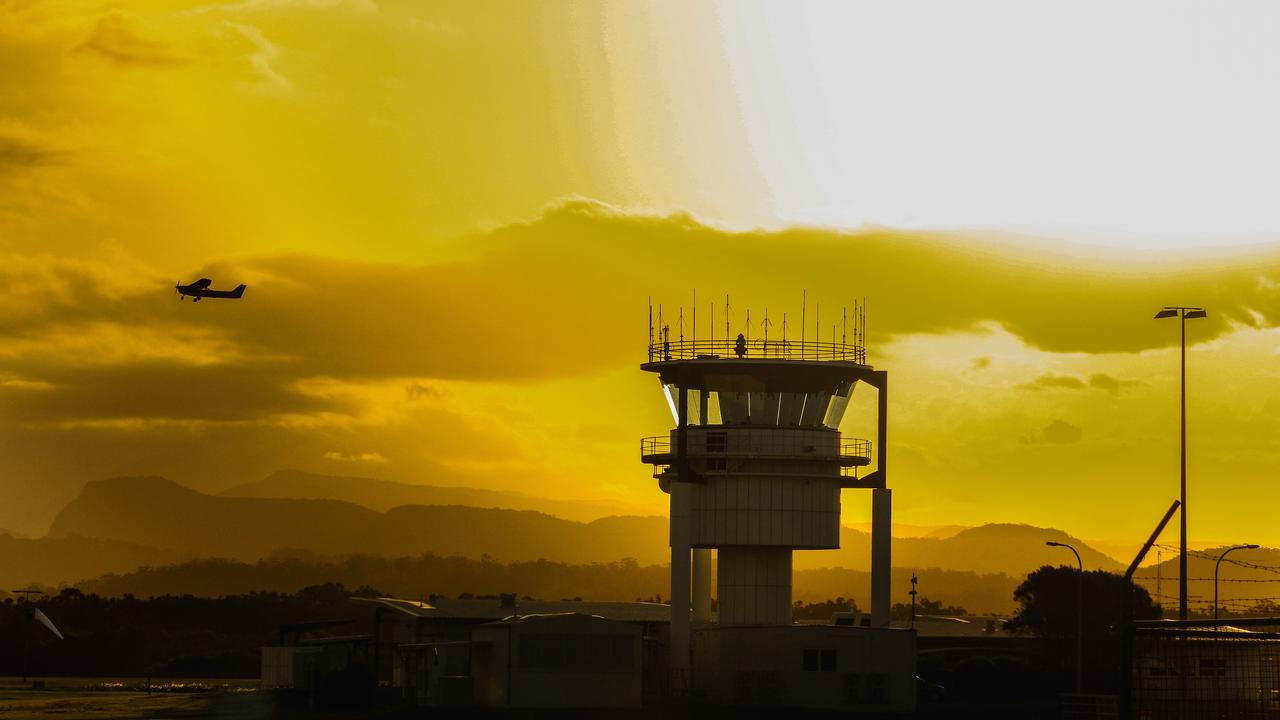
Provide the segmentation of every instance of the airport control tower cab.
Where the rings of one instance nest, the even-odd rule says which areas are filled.
[[[773,704],[892,711],[914,706],[914,632],[889,629],[890,493],[886,486],[887,373],[867,364],[861,309],[855,306],[852,321],[843,313],[830,342],[782,336],[751,338],[722,325],[723,337],[695,338],[687,325],[682,333],[651,314],[648,360],[640,368],[657,375],[675,426],[666,434],[641,440],[641,461],[653,465],[659,487],[670,496],[670,544],[672,554],[670,656],[673,689],[731,704]],[[864,488],[872,491],[872,580],[870,618],[865,622],[813,626],[792,624],[792,552],[840,548],[841,493],[844,488]],[[854,392],[862,386],[878,395],[875,439],[844,438],[839,429]],[[712,618],[711,551],[716,551],[718,613]]]

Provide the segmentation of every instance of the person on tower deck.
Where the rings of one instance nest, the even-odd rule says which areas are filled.
[[[663,337],[663,359],[669,362],[672,358],[670,350],[669,333],[669,325],[664,325],[662,329]]]
[[[740,358],[745,357],[747,350],[745,336],[741,333],[739,333],[735,341],[734,352]]]

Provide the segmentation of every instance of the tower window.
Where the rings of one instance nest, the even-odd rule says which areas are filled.
[[[723,453],[727,452],[727,432],[721,431],[715,431],[706,433],[706,453]]]

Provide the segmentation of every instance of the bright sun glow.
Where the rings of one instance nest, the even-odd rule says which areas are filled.
[[[1217,5],[1175,2],[1039,4],[995,0],[972,3],[731,2],[718,4],[721,33],[750,142],[773,196],[776,220],[850,227],[872,224],[900,227],[998,228],[1128,247],[1163,247],[1260,242],[1280,235],[1280,206],[1268,199],[1280,159],[1280,101],[1274,91],[1280,50],[1274,41],[1280,7],[1266,2]]]

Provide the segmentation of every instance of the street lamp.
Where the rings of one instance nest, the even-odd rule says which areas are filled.
[[[1216,627],[1219,616],[1218,598],[1219,600],[1218,589],[1219,568],[1222,561],[1230,552],[1243,549],[1258,549],[1260,546],[1256,544],[1243,544],[1233,546],[1222,552],[1215,563],[1214,582],[1214,618]]]
[[[1204,308],[1195,307],[1167,306],[1155,315],[1155,319],[1180,317],[1181,321],[1181,439],[1180,522],[1181,528],[1179,566],[1180,570],[1179,591],[1179,620],[1188,620],[1187,548],[1186,479],[1186,398],[1185,353],[1186,347],[1185,320],[1208,317]]]
[[[1077,694],[1082,693],[1082,672],[1083,656],[1082,652],[1083,640],[1083,614],[1084,580],[1083,565],[1080,555],[1076,549],[1070,544],[1051,541],[1046,541],[1046,545],[1052,547],[1063,547],[1072,551],[1076,558],[1079,567],[1078,580],[1077,625],[1076,672],[1075,685]]]

